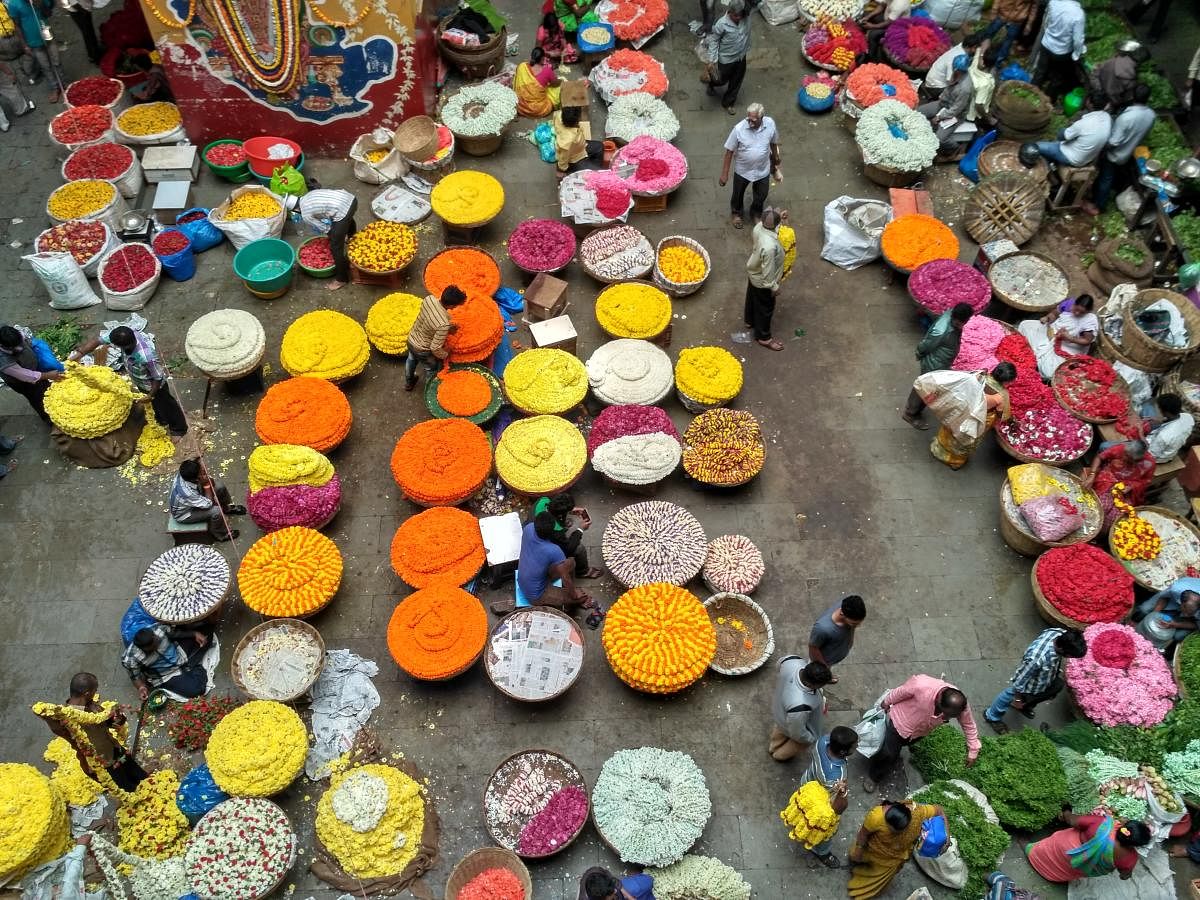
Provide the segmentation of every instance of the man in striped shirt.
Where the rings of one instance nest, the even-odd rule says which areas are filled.
[[[405,365],[406,376],[405,391],[412,391],[418,382],[417,367],[419,363],[424,365],[431,378],[449,353],[445,345],[446,339],[457,327],[451,321],[449,310],[466,303],[466,293],[454,285],[449,285],[442,292],[440,300],[431,294],[423,299],[418,315],[408,334],[407,343],[408,352]]]
[[[1064,684],[1061,672],[1063,658],[1082,658],[1086,652],[1086,645],[1081,632],[1072,629],[1050,628],[1041,632],[1025,651],[1021,664],[1010,680],[1010,685],[1000,692],[984,715],[989,725],[1001,735],[1009,730],[1002,719],[1011,707],[1027,718],[1033,718],[1033,709],[1040,703],[1053,698],[1060,692]]]
[[[350,192],[338,189],[317,189],[309,191],[298,199],[298,206],[301,217],[315,232],[327,234],[335,266],[334,277],[327,286],[327,290],[337,290],[349,281],[349,262],[346,252],[346,245],[350,236],[356,233],[357,229],[354,217],[357,209],[357,198]]]

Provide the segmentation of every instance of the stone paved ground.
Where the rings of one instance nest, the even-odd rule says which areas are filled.
[[[850,591],[866,596],[871,616],[829,696],[832,724],[852,722],[885,689],[920,671],[943,676],[964,687],[978,714],[1006,679],[1027,641],[1041,628],[1029,591],[1029,561],[1009,552],[997,534],[997,492],[1007,460],[989,443],[964,471],[952,472],[929,458],[927,439],[899,421],[898,408],[915,373],[912,349],[920,334],[912,304],[880,265],[845,273],[819,260],[822,207],[840,193],[881,198],[884,191],[863,181],[850,136],[833,118],[815,119],[797,112],[793,98],[801,75],[794,29],[754,23],[755,45],[743,101],[762,100],[782,131],[785,180],[771,198],[792,210],[801,252],[775,321],[784,353],[729,342],[743,303],[742,265],[750,236],[726,225],[726,193],[716,186],[722,143],[732,122],[699,88],[685,7],[650,48],[667,63],[692,174],[664,213],[633,217],[652,240],[683,231],[711,250],[716,272],[701,294],[677,304],[673,348],[710,342],[730,347],[746,363],[747,385],[737,405],[760,416],[770,440],[766,470],[750,487],[736,494],[697,493],[676,478],[662,496],[689,506],[712,536],[735,531],[750,535],[766,552],[769,570],[757,597],[773,616],[780,653],[803,652],[810,623],[825,607]],[[578,762],[590,782],[614,750],[647,744],[686,750],[704,767],[716,812],[697,848],[742,870],[762,900],[842,895],[845,874],[809,870],[776,816],[797,784],[799,765],[776,765],[764,753],[772,672],[737,680],[710,677],[680,697],[657,701],[627,690],[606,670],[596,634],[588,632],[589,662],[583,680],[561,701],[537,708],[515,704],[493,691],[479,668],[447,684],[418,684],[400,674],[387,655],[383,629],[403,589],[386,557],[395,527],[416,509],[399,498],[385,462],[399,433],[426,415],[417,397],[403,393],[397,362],[375,355],[366,373],[347,386],[356,421],[351,436],[332,456],[346,486],[343,510],[329,531],[346,557],[346,572],[337,601],[315,620],[330,647],[347,647],[379,662],[382,703],[373,721],[385,739],[428,772],[444,827],[441,859],[431,877],[437,888],[463,853],[487,843],[479,809],[487,774],[508,754],[529,746],[554,747]],[[62,696],[71,673],[87,669],[100,675],[105,696],[135,697],[119,665],[117,623],[146,564],[171,543],[161,529],[168,478],[153,475],[132,486],[117,471],[77,471],[49,448],[45,431],[18,396],[0,393],[0,425],[6,434],[25,433],[19,468],[0,485],[0,573],[6,586],[0,606],[0,759],[37,762],[48,735],[27,710],[31,701]],[[2,319],[39,325],[52,320],[43,290],[19,258],[45,223],[44,198],[59,181],[59,157],[46,141],[44,107],[0,138],[0,266]],[[252,310],[267,326],[271,382],[282,377],[276,354],[282,331],[300,313],[330,304],[361,320],[380,291],[353,286],[332,296],[303,278],[279,301],[257,302],[232,278],[227,245],[201,256],[198,276],[183,286],[164,282],[146,312],[165,359],[183,359],[183,332],[200,313],[229,306]],[[502,217],[486,231],[485,246],[504,258],[501,241],[522,217],[557,215],[553,176],[531,147],[511,132],[499,154],[476,165],[502,177],[510,199]],[[237,495],[243,493],[256,399],[218,395],[210,411],[215,441],[209,455]],[[574,897],[574,880],[587,865],[617,863],[589,830],[567,853],[533,869],[539,898]],[[601,341],[589,308],[598,286],[571,268],[571,309],[584,359]],[[576,491],[598,523],[587,542],[595,551],[607,516],[637,498],[614,494],[589,474]],[[956,222],[964,184],[942,169],[930,180],[941,216]],[[317,786],[303,785],[284,796],[308,841]],[[365,210],[373,189],[352,183],[342,161],[312,162],[322,182],[355,188]],[[174,374],[189,410],[198,409],[204,382],[185,362]],[[226,654],[258,617],[236,607],[223,625]],[[836,848],[844,854],[867,805],[857,791]],[[194,199],[213,206],[228,190],[205,174]],[[305,873],[296,872],[297,896],[336,897]],[[415,273],[440,244],[438,227],[426,225]],[[925,880],[908,866],[889,895],[902,896]],[[1030,875],[1014,843],[1003,866],[1020,880]],[[515,17],[527,51],[534,22],[527,9]],[[618,597],[619,587],[606,577],[595,590],[606,603]],[[231,559],[258,535],[248,522]],[[70,77],[82,74],[77,47],[66,61]],[[81,316],[91,326],[109,317],[95,307]],[[673,401],[667,407],[681,429],[688,417]],[[505,261],[505,283],[520,286],[519,273]],[[1067,713],[1058,703],[1044,712],[1055,722]],[[965,240],[961,258],[971,260],[975,247]],[[1060,241],[1061,226],[1038,241]],[[232,690],[225,665],[220,687]]]

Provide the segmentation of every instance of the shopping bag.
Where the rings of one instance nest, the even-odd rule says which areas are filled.
[[[887,716],[881,705],[887,692],[881,695],[872,708],[866,711],[861,721],[854,727],[859,736],[857,752],[867,758],[874,756],[882,746],[887,724]]]
[[[303,196],[307,191],[306,183],[303,175],[291,164],[274,169],[269,187],[271,192],[279,196]]]
[[[972,441],[979,437],[986,423],[987,414],[983,383],[976,373],[939,370],[919,375],[912,386],[942,424],[952,433],[964,440]]]

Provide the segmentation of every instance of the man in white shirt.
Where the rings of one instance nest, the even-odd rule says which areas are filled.
[[[782,181],[778,136],[774,120],[766,116],[763,105],[755,102],[748,107],[746,118],[733,127],[724,145],[725,151],[719,185],[723,187],[728,183],[731,165],[734,173],[731,203],[732,224],[739,229],[743,227],[745,190],[752,187],[751,219],[757,220],[762,213],[768,193],[771,174],[775,175],[777,181]]]
[[[1032,80],[1041,86],[1052,98],[1056,100],[1079,84],[1079,61],[1086,51],[1085,40],[1085,14],[1078,0],[1050,0],[1046,10],[1040,50]]]
[[[1112,116],[1102,108],[1104,104],[1103,96],[1090,95],[1086,105],[1087,112],[1080,118],[1061,132],[1057,141],[1041,141],[1036,143],[1037,150],[1044,158],[1061,165],[1076,167],[1091,165],[1099,156],[1109,141],[1112,128]]]
[[[349,262],[346,250],[347,241],[357,230],[355,219],[357,200],[354,194],[342,189],[318,189],[309,191],[298,199],[297,205],[302,219],[314,232],[327,234],[335,267],[334,276],[327,286],[327,290],[337,290],[350,280]]]
[[[1094,204],[1084,204],[1083,210],[1091,215],[1097,215],[1104,210],[1118,180],[1125,181],[1129,162],[1136,147],[1143,142],[1155,122],[1155,111],[1148,105],[1150,90],[1147,85],[1139,83],[1134,86],[1132,102],[1115,116],[1105,152],[1100,158],[1099,172],[1095,183],[1093,196]]]
[[[746,58],[751,44],[751,28],[747,9],[743,0],[732,0],[725,15],[718,20],[712,32],[716,42],[717,62],[717,78],[709,82],[706,89],[709,96],[715,96],[717,87],[725,87],[721,102],[728,115],[735,115],[734,107],[746,72]]]
[[[1163,463],[1172,461],[1189,440],[1195,426],[1195,420],[1191,414],[1183,412],[1182,400],[1175,394],[1164,394],[1157,398],[1157,415],[1155,415],[1154,403],[1147,404],[1142,413],[1147,414],[1145,424],[1150,428],[1145,440],[1148,451],[1158,463]]]
[[[777,236],[780,214],[775,210],[769,208],[763,211],[762,219],[753,230],[754,245],[746,264],[748,280],[743,321],[752,330],[756,343],[775,351],[781,351],[785,346],[771,335],[771,322],[783,275],[785,252]]]
[[[935,98],[957,78],[953,68],[954,60],[960,55],[966,55],[970,57],[983,39],[976,34],[967,36],[936,59],[927,72],[923,87],[931,100]]]

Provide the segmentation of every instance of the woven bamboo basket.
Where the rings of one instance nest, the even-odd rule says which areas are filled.
[[[1186,409],[1194,415],[1200,414],[1200,404],[1194,403],[1182,388],[1182,383],[1200,384],[1200,356],[1186,359],[1162,377],[1160,393],[1175,393],[1179,395]]]
[[[442,55],[459,69],[468,80],[480,80],[496,74],[503,68],[503,62],[507,41],[507,29],[503,27],[487,41],[476,47],[465,48],[453,46],[442,38],[448,19],[439,22],[436,32],[438,46]]]
[[[654,257],[653,278],[654,284],[672,296],[677,298],[691,295],[702,287],[711,273],[711,259],[707,251],[699,242],[682,235],[673,235],[661,239],[656,247]],[[657,262],[663,250],[671,247],[685,247],[694,251],[703,259],[705,267],[704,275],[698,281],[687,283],[677,283],[669,280],[662,273]]]
[[[1168,519],[1181,526],[1192,534],[1196,541],[1200,544],[1200,529],[1186,518],[1164,507],[1153,505],[1136,506],[1134,511],[1138,514],[1146,512],[1151,512],[1163,518]],[[1110,529],[1108,536],[1108,548],[1113,557],[1124,566],[1137,583],[1148,591],[1157,592],[1160,588],[1146,581],[1128,564],[1132,561],[1122,559],[1116,550],[1113,540],[1113,529]],[[1187,572],[1178,572],[1175,577],[1183,577]]]
[[[1148,366],[1129,357],[1120,345],[1116,344],[1105,330],[1101,328],[1098,341],[1098,356],[1110,362],[1120,362],[1135,369],[1152,374],[1158,374],[1167,371],[1167,367]]]
[[[911,185],[921,178],[924,170],[912,171],[903,171],[879,164],[866,163],[864,159],[863,166],[863,174],[871,181],[878,185],[889,188],[904,187]]]
[[[601,274],[590,266],[581,246],[578,256],[582,269],[591,277],[602,284],[614,284],[628,280],[635,280],[644,279],[656,266],[656,257],[653,247],[643,234],[642,238],[648,261],[644,267],[629,270],[625,273],[616,277]],[[590,238],[621,226],[616,225],[595,230],[585,237],[584,242]]]
[[[241,691],[254,699],[269,700],[280,702],[290,702],[304,695],[318,678],[324,662],[326,647],[318,630],[307,622],[290,618],[282,618],[265,621],[254,627],[244,635],[235,647],[231,660],[231,675],[234,682]],[[260,696],[249,689],[244,682],[242,668],[243,655],[260,634],[272,630],[287,630],[299,632],[320,649],[319,662],[310,678],[288,696]]]
[[[1031,571],[1031,586],[1038,612],[1049,624],[1084,631],[1091,623],[1073,619],[1060,611],[1047,599],[1038,582],[1038,566],[1044,553],[1036,560]],[[1129,610],[1118,621],[1123,622],[1128,619],[1133,607],[1133,600],[1131,599]]]
[[[1010,443],[998,428],[993,430],[997,443],[1008,455],[1022,463],[1037,463],[1055,468],[1060,468],[1068,466],[1080,459],[1087,453],[1094,439],[1094,430],[1091,438],[1087,443],[1075,456],[1063,460],[1051,461],[1029,456],[1018,450]]]
[[[994,295],[1007,305],[1021,312],[1034,313],[1045,313],[1057,306],[1066,297],[1057,297],[1043,304],[1035,305],[1023,302],[1006,293],[997,287],[989,273],[989,279],[992,283]],[[1061,274],[1065,283],[1069,284],[1069,278],[1065,270],[1051,258],[1039,253],[1028,251],[1020,251],[1020,255],[1034,257],[1054,268]],[[1001,257],[997,262],[1010,257],[1019,254],[1010,254],[1005,257]]]
[[[1132,303],[1126,306],[1123,312],[1124,328],[1122,342],[1124,354],[1145,366],[1153,366],[1163,371],[1200,349],[1200,311],[1183,295],[1164,289],[1152,288],[1139,291]],[[1149,338],[1136,324],[1134,316],[1153,303],[1164,299],[1176,306],[1183,318],[1187,328],[1189,341],[1185,348],[1168,347]]]
[[[566,693],[578,679],[583,670],[587,655],[586,646],[580,626],[570,615],[551,607],[543,606],[516,609],[507,615],[496,627],[489,636],[488,647],[484,658],[486,674],[493,685],[498,691],[511,699],[522,703],[537,704],[549,702],[556,699]],[[555,692],[539,697],[530,697],[517,695],[496,682],[492,662],[491,643],[496,634],[509,618],[516,616],[530,614],[541,616],[556,616],[564,620],[579,639],[581,657],[578,669],[568,683],[559,687]]]
[[[399,153],[410,161],[421,162],[434,155],[438,148],[438,136],[436,122],[428,116],[418,115],[405,120],[395,131],[392,144]]]
[[[761,606],[746,595],[722,591],[704,601],[705,608],[716,629],[717,645],[715,656],[708,668],[727,676],[738,676],[748,674],[762,667],[774,652],[775,646],[773,628],[768,616]],[[745,632],[718,625],[718,618],[736,618],[744,624]],[[750,640],[753,646],[747,649],[744,640]]]
[[[968,234],[979,244],[1005,239],[1020,245],[1028,241],[1040,228],[1045,210],[1045,188],[1033,175],[1016,171],[1008,171],[985,177],[969,190],[963,213],[963,224]]]
[[[977,162],[981,178],[1009,171],[1023,172],[1033,177],[1042,187],[1043,192],[1048,190],[1049,165],[1041,156],[1033,167],[1026,167],[1019,159],[1020,142],[1009,140],[996,140],[982,151]]]
[[[1051,379],[1050,385],[1059,404],[1074,417],[1088,423],[1095,425],[1115,422],[1119,417],[1100,418],[1088,416],[1071,406],[1066,397],[1062,384],[1065,375],[1075,364],[1072,359],[1067,359],[1059,365]],[[1124,380],[1118,376],[1113,385],[1113,389],[1125,397],[1127,404],[1131,403],[1130,389]]]
[[[1087,507],[1088,522],[1064,541],[1052,542],[1043,542],[1027,530],[1025,526],[1010,519],[1006,512],[1006,501],[1012,502],[1011,487],[1006,477],[1002,482],[998,493],[1000,517],[1000,533],[1006,544],[1019,554],[1030,557],[1038,557],[1047,549],[1054,547],[1063,547],[1094,540],[1100,533],[1104,518],[1094,491],[1085,489],[1094,502]],[[1059,469],[1053,476],[1060,481],[1069,481],[1082,488],[1080,478],[1067,471]]]
[[[489,847],[475,850],[462,859],[453,869],[447,881],[445,892],[445,900],[457,900],[460,891],[474,878],[489,869],[498,868],[504,869],[514,874],[520,882],[526,898],[534,897],[531,878],[527,868],[517,855],[505,849]]]
[[[541,754],[554,758],[558,763],[559,772],[555,773],[566,784],[579,788],[585,795],[588,806],[588,811],[575,834],[561,844],[554,852],[538,856],[524,856],[528,859],[544,859],[556,855],[571,846],[582,832],[591,813],[591,797],[587,782],[578,766],[565,756],[553,750],[538,747],[525,749],[509,755],[494,768],[485,786],[484,801],[481,805],[484,812],[485,825],[491,838],[503,847],[511,842],[511,837],[498,832],[486,816],[487,797],[501,769],[509,762],[527,754]],[[506,849],[505,852],[517,857],[515,849]],[[527,898],[532,898],[532,894],[526,894]]]

